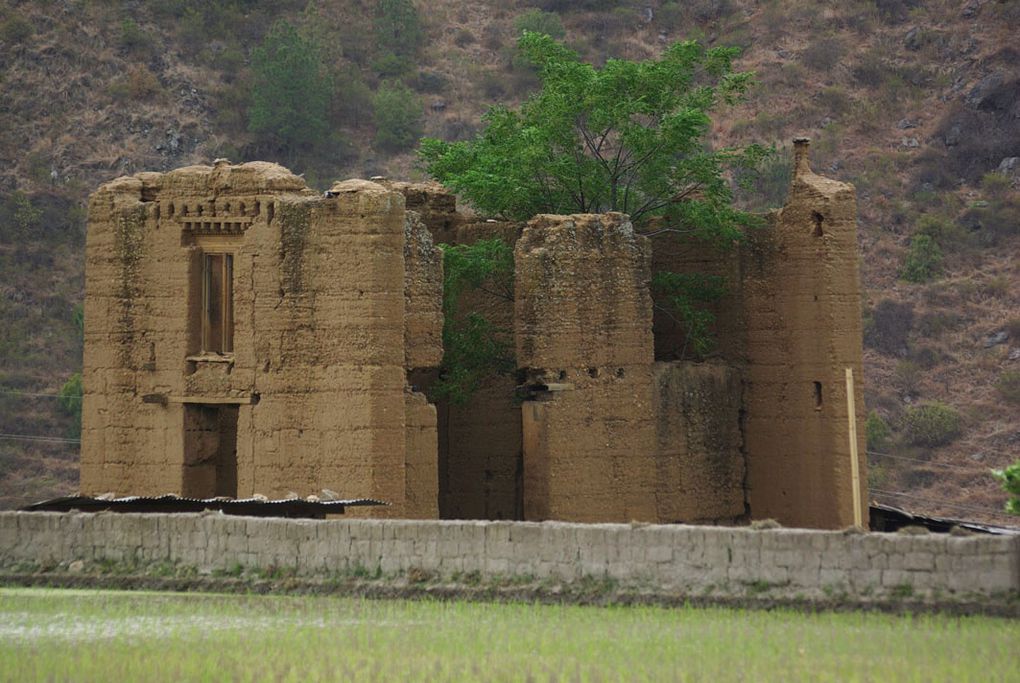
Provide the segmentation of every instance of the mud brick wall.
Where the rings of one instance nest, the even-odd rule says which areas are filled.
[[[807,141],[797,141],[794,174],[786,206],[770,216],[771,225],[762,237],[747,247],[743,256],[743,304],[746,323],[745,418],[744,426],[749,504],[754,518],[774,518],[789,526],[840,528],[853,523],[845,368],[852,368],[855,378],[861,497],[867,501],[862,356],[861,290],[858,258],[855,192],[853,186],[818,176],[809,167]]]
[[[648,240],[635,234],[631,223],[623,214],[583,214],[568,216],[541,215],[530,221],[516,247],[515,336],[518,366],[525,369],[529,384],[540,388],[534,399],[523,403],[523,500],[525,520],[605,521],[657,521],[656,493],[658,485],[655,460],[656,440],[653,386],[652,306],[648,288],[650,250]]]
[[[706,363],[660,362],[655,364],[655,405],[657,447],[655,456],[657,489],[656,494],[658,520],[666,522],[732,522],[745,517],[745,462],[740,421],[741,405],[741,380],[738,371],[723,363]]]
[[[258,162],[234,166],[219,161],[215,166],[188,167],[165,174],[146,173],[105,184],[91,199],[86,254],[86,340],[81,488],[84,493],[227,495],[307,496],[328,488],[343,495],[376,497],[394,503],[381,514],[434,516],[435,480],[420,473],[435,464],[435,447],[408,454],[407,445],[424,443],[435,429],[435,411],[420,398],[407,398],[406,363],[437,363],[441,353],[439,303],[422,303],[438,293],[442,266],[423,226],[405,211],[403,195],[367,181],[345,181],[321,197],[280,166]],[[203,257],[218,251],[233,255],[233,348],[230,354],[201,353]],[[233,492],[220,491],[212,460],[233,440],[237,447]],[[415,491],[414,510],[405,510],[408,482],[431,488]],[[405,320],[407,301],[418,302],[415,316]]]
[[[856,602],[931,598],[945,602],[983,597],[1004,600],[1020,591],[1020,536],[978,536],[869,534],[783,529],[760,531],[744,528],[651,525],[381,520],[339,520],[313,521],[235,517],[218,514],[81,514],[0,512],[0,564],[11,567],[22,561],[49,565],[73,561],[169,562],[206,569],[229,569],[238,564],[251,568],[292,568],[304,575],[314,576],[365,568],[391,573],[420,569],[445,575],[474,572],[489,576],[571,581],[586,577],[609,578],[652,591],[716,597],[766,595],[770,598],[825,599],[833,595]]]

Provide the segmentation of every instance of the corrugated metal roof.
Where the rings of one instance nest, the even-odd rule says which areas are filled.
[[[261,498],[249,498],[239,499],[224,497],[202,499],[182,497],[172,494],[154,497],[132,496],[116,498],[85,496],[75,496],[61,497],[43,501],[23,507],[22,511],[65,511],[78,510],[84,512],[102,511],[163,513],[184,512],[201,512],[207,510],[217,510],[234,515],[256,516],[321,518],[328,514],[342,514],[346,507],[383,506],[389,503],[372,499],[324,500],[317,501],[295,498],[270,500]]]
[[[954,526],[977,532],[1001,535],[1013,535],[1020,534],[1020,527],[993,525],[970,521],[924,515],[881,503],[874,502],[870,503],[870,519],[872,531],[894,531],[905,526],[922,526],[939,533],[947,532]]]

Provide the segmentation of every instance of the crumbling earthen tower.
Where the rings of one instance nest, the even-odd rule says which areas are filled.
[[[91,199],[87,245],[82,487],[85,493],[304,496],[330,490],[347,497],[373,497],[391,504],[367,513],[414,517],[733,523],[770,516],[787,525],[838,528],[852,523],[849,428],[844,371],[861,378],[861,328],[854,189],[810,172],[806,141],[799,141],[788,203],[735,249],[639,235],[624,214],[538,216],[526,224],[471,219],[457,212],[454,197],[436,186],[350,180],[335,185],[322,197],[281,166],[264,163],[188,167],[165,174],[146,173],[105,184]],[[482,315],[514,339],[517,372],[488,376],[466,405],[425,398],[442,360],[443,282],[440,242],[466,244],[495,237],[514,247],[514,284],[502,298],[467,291],[458,304]],[[654,302],[648,283],[654,270],[716,275],[726,281],[726,294],[714,306],[718,349],[708,360],[683,360],[688,331]],[[863,454],[863,403],[858,381],[855,421]]]
[[[87,249],[84,404],[81,488],[89,493],[157,494],[174,491],[190,497],[319,494],[323,489],[390,502],[383,515],[436,517],[436,409],[407,386],[409,368],[437,366],[441,357],[441,259],[421,221],[405,211],[403,195],[367,181],[338,183],[323,197],[307,189],[302,179],[274,164],[217,165],[190,167],[164,174],[148,173],[107,183],[91,198]]]

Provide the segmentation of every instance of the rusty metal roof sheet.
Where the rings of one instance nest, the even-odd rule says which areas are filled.
[[[377,506],[389,505],[382,501],[371,499],[325,500],[312,501],[296,498],[271,500],[260,498],[239,499],[224,497],[201,499],[183,497],[172,494],[154,497],[132,496],[116,498],[85,496],[60,497],[35,503],[20,509],[24,511],[66,511],[77,510],[83,512],[112,511],[121,512],[166,513],[199,512],[218,509],[226,514],[247,516],[323,518],[328,514],[342,514],[346,507]]]
[[[971,521],[931,516],[908,511],[894,506],[874,502],[870,503],[870,514],[871,530],[876,531],[894,531],[905,526],[922,526],[938,533],[945,533],[955,526],[975,532],[1003,535],[1013,535],[1020,534],[1020,527],[994,525]]]

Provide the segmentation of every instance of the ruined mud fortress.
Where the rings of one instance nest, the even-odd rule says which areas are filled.
[[[193,167],[121,178],[104,185],[90,199],[86,262],[85,341],[81,489],[86,494],[218,496],[305,496],[326,490],[387,501],[389,506],[351,512],[386,517],[719,523],[771,517],[788,526],[839,528],[853,523],[845,368],[861,376],[861,309],[854,188],[810,172],[806,142],[799,142],[788,203],[746,242],[731,250],[637,234],[624,214],[538,216],[526,224],[480,221],[457,212],[453,196],[435,187],[387,182],[343,181],[322,196],[281,166],[260,162]],[[442,359],[442,243],[466,243],[498,236],[516,245],[514,301],[485,302],[487,316],[513,329],[518,375],[490,377],[467,405],[431,404],[423,388]],[[649,275],[659,269],[725,275],[728,293],[715,307],[719,351],[709,363],[674,361],[684,332],[653,306]],[[856,419],[863,439],[863,403],[858,382]]]

